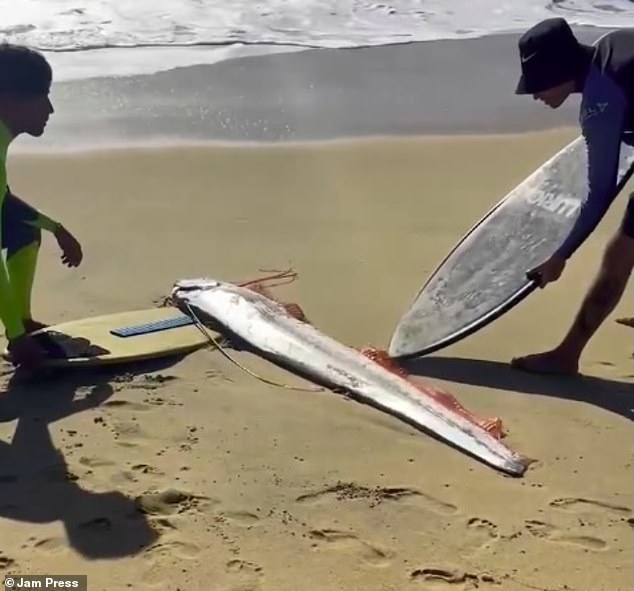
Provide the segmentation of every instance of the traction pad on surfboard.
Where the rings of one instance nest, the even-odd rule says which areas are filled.
[[[152,333],[170,329],[182,327],[194,324],[193,319],[186,315],[182,315],[173,318],[126,327],[111,330],[110,333],[115,336],[122,338],[126,338],[134,336],[138,336]]]
[[[49,330],[44,332],[32,335],[34,339],[42,348],[49,359],[64,359],[91,358],[110,353],[109,350],[94,344],[85,338],[75,337],[56,331]],[[114,329],[110,333],[121,338],[127,338],[190,325],[194,323],[193,319],[185,315],[169,319]],[[6,349],[3,356],[10,359],[10,352]]]

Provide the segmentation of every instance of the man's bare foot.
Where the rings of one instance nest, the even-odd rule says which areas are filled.
[[[511,367],[528,372],[552,375],[574,375],[578,374],[578,360],[569,357],[556,350],[514,358],[511,360]]]
[[[29,334],[48,327],[49,326],[45,324],[31,319],[26,319],[22,322],[27,333]]]

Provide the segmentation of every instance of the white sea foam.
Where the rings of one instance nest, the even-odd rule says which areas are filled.
[[[610,27],[634,26],[634,3],[630,0],[397,0],[381,2],[359,0],[178,0],[0,0],[1,25],[0,39],[27,44],[44,51],[58,67],[58,78],[73,78],[98,75],[123,75],[153,71],[194,63],[209,63],[235,56],[270,51],[285,51],[310,47],[343,48],[448,38],[476,37],[494,33],[519,31],[543,18],[563,15],[571,24]]]

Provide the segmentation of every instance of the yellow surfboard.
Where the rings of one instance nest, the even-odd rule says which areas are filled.
[[[72,367],[117,364],[145,360],[191,352],[210,343],[209,339],[193,322],[191,318],[173,307],[144,309],[105,315],[64,322],[33,333],[34,337],[48,353],[44,366],[51,367]],[[10,361],[9,353],[5,349],[4,356],[5,360]]]

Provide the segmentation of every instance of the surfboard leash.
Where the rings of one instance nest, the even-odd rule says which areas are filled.
[[[199,318],[192,308],[189,303],[186,303],[187,310],[192,318],[196,327],[203,333],[216,349],[232,363],[245,372],[254,378],[267,384],[278,387],[291,390],[307,392],[323,392],[324,388],[305,388],[277,382],[268,379],[255,373],[240,363],[232,357],[212,334]]]

